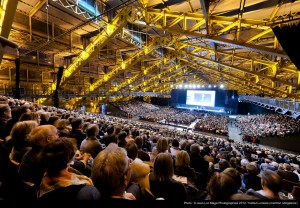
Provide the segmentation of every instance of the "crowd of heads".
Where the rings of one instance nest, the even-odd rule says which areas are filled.
[[[187,132],[154,123],[132,120],[89,113],[83,113],[46,106],[10,98],[2,98],[3,102],[0,107],[1,131],[0,166],[0,180],[2,184],[0,188],[0,196],[5,199],[23,198],[27,197],[33,200],[54,200],[60,197],[95,200],[104,199],[142,199],[146,199],[149,191],[155,198],[168,200],[174,198],[182,200],[211,200],[215,201],[245,199],[286,199],[281,186],[283,177],[299,184],[299,156],[253,145],[235,142],[227,138],[222,138],[217,135],[209,135],[193,131]],[[180,181],[177,175],[186,178],[185,182]],[[221,126],[226,121],[220,120]],[[286,172],[295,174],[287,176]],[[213,120],[209,119],[202,124]]]

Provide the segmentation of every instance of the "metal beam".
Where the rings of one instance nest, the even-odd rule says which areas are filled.
[[[204,69],[209,71],[210,70],[221,73],[222,74],[227,75],[227,76],[232,78],[236,78],[236,80],[234,81],[241,80],[248,83],[253,83],[253,85],[260,86],[271,91],[273,91],[277,93],[277,95],[281,95],[285,94],[286,96],[287,92],[280,90],[275,89],[269,86],[256,83],[244,78],[240,77],[235,74],[233,74],[223,71],[218,71],[218,69],[211,67],[210,67],[206,65],[200,64],[195,60],[194,62],[193,60],[194,65],[199,67],[199,66]],[[180,59],[183,61],[191,63],[189,62],[191,61],[184,59]]]
[[[18,3],[18,0],[4,0],[0,1],[0,35],[5,38],[8,38],[9,36],[13,21],[17,7]],[[0,64],[1,64],[3,56],[3,50],[0,50]]]
[[[210,0],[200,0],[201,5],[202,13],[204,16],[206,27],[206,35],[209,35],[210,27],[209,29],[210,24],[209,13],[209,4]]]
[[[126,25],[128,16],[131,13],[132,9],[131,7],[126,7],[126,8],[119,12],[117,16],[109,23],[106,24],[106,26],[93,40],[72,62],[63,73],[63,75],[61,79],[61,84],[59,85],[63,85],[70,76],[87,62],[88,59],[94,55],[97,51],[96,49],[100,49],[106,45],[111,38],[112,38]],[[50,95],[55,90],[56,86],[56,80],[47,90],[44,94]],[[47,99],[38,99],[37,103],[41,103],[45,101]]]
[[[246,41],[244,42],[247,43],[252,42],[252,41],[257,39],[273,31],[271,28],[266,30],[265,30],[258,34],[250,38]]]
[[[220,44],[224,44],[230,46],[234,48],[239,48],[266,54],[278,56],[288,58],[287,54],[283,51],[279,52],[271,48],[266,47],[247,43],[244,43],[240,41],[228,39],[216,36],[211,37],[201,33],[193,31],[189,28],[194,28],[195,25],[200,23],[204,18],[204,14],[190,13],[186,13],[171,11],[152,9],[147,9],[145,12],[145,20],[148,27],[154,28],[172,33],[183,34],[181,35],[196,37],[203,40]],[[264,30],[271,28],[266,25],[267,21],[262,21],[242,19],[226,17],[216,16],[210,16],[211,21],[227,22],[229,25],[238,21],[240,21],[242,26],[250,27],[251,25],[258,29],[260,28]],[[178,24],[181,20],[181,24],[186,26],[182,28],[174,27],[169,27],[168,23],[171,21],[174,21],[174,18]],[[189,20],[194,20],[194,25],[189,24],[192,22]],[[132,22],[136,24],[142,24],[139,22]]]
[[[29,17],[31,18],[37,11],[41,9],[41,7],[45,4],[47,0],[39,0],[41,1],[37,2],[29,12]]]
[[[202,60],[208,61],[217,65],[224,67],[233,69],[239,71],[243,72],[256,76],[262,77],[268,79],[272,81],[276,81],[281,83],[285,85],[296,87],[300,87],[298,84],[299,83],[294,83],[279,79],[277,77],[265,75],[255,71],[252,71],[248,69],[238,67],[231,65],[218,62],[204,57],[187,52],[187,54],[189,54],[195,57],[197,57]]]

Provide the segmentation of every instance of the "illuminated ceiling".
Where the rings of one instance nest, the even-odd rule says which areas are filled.
[[[298,21],[300,9],[300,0],[148,0],[81,0],[77,5],[75,0],[19,0],[11,27],[0,27],[9,34],[8,39],[18,44],[20,49],[21,69],[27,71],[27,80],[21,80],[21,87],[28,93],[40,98],[35,101],[47,103],[56,86],[55,76],[60,65],[65,67],[60,89],[60,95],[71,98],[68,102],[72,105],[92,97],[100,101],[105,100],[113,101],[143,95],[165,96],[170,94],[171,89],[181,84],[212,85],[224,84],[226,89],[237,90],[239,94],[257,94],[263,92],[265,96],[300,99],[300,85],[299,71],[291,61],[276,38],[272,30],[273,26],[291,24]],[[13,87],[14,80],[10,76],[14,69],[15,50],[5,47],[1,65],[2,78],[7,85]],[[11,71],[5,79],[5,70]],[[37,72],[41,77],[30,75]]]

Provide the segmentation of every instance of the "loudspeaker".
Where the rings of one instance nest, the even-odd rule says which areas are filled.
[[[291,60],[300,71],[300,52],[299,54],[300,43],[299,39],[300,35],[300,25],[298,24],[292,24],[294,25],[283,26],[281,27],[277,26],[273,28],[273,31],[280,44],[284,50]]]
[[[59,108],[59,100],[58,95],[58,91],[57,88],[54,92],[53,100],[54,106],[54,107]]]
[[[62,66],[60,66],[58,70],[57,77],[57,82],[56,89],[57,91],[60,85],[61,80],[63,73],[64,67]]]
[[[90,84],[93,84],[94,82],[94,77],[90,77],[89,80],[90,80]]]
[[[106,75],[109,71],[109,67],[108,66],[104,66],[103,69],[103,70]]]

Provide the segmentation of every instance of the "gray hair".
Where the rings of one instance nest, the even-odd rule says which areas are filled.
[[[102,195],[106,197],[110,197],[114,191],[118,188],[123,185],[121,179],[124,175],[129,166],[127,157],[127,153],[125,149],[117,146],[118,145],[114,143],[110,143],[104,150],[100,152],[94,160],[91,177],[93,181],[95,187],[99,190]]]

